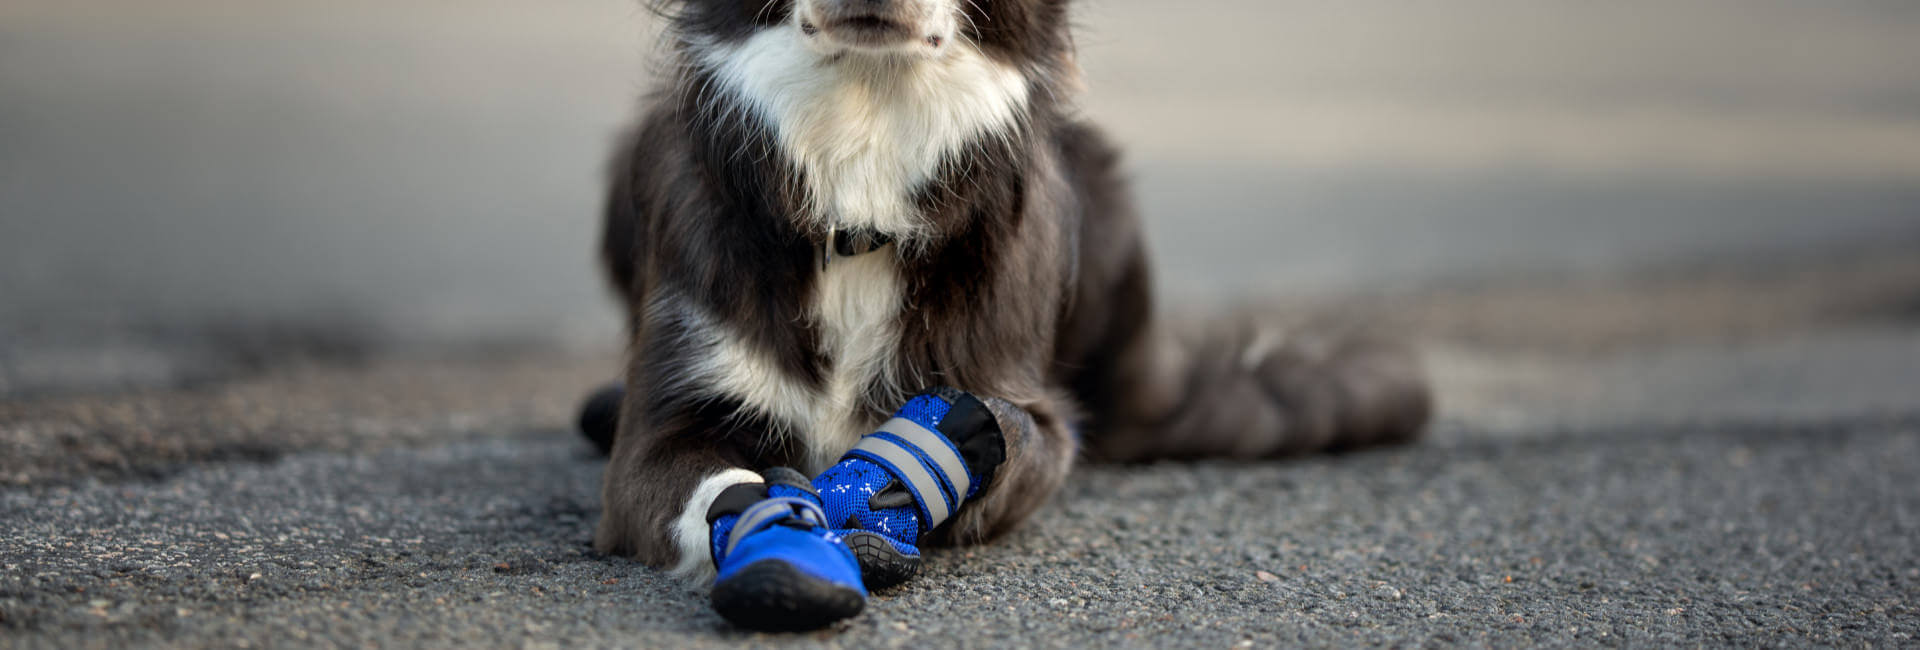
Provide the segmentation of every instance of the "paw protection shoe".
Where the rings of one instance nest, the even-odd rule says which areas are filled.
[[[811,482],[821,497],[826,519],[857,557],[867,588],[880,589],[903,583],[917,572],[922,558],[918,546],[928,533],[950,519],[967,500],[986,488],[1005,456],[1004,437],[991,411],[977,397],[958,390],[942,387],[911,398],[880,430],[866,436],[834,466]]]
[[[763,473],[767,483],[735,485],[721,493],[708,513],[712,542],[712,555],[718,572],[711,594],[711,604],[722,617],[742,628],[764,631],[797,631],[817,629],[862,612],[867,594],[855,555],[828,525],[818,497],[802,474],[787,468],[774,468]]]

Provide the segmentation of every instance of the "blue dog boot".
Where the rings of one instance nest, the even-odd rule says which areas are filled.
[[[711,604],[721,616],[739,627],[762,631],[801,631],[821,628],[862,612],[867,594],[856,558],[839,536],[828,528],[819,499],[802,474],[786,468],[776,468],[763,473],[768,483],[735,485],[722,493],[707,514],[712,533],[712,553],[718,572],[711,594]]]
[[[866,585],[873,590],[891,587],[911,578],[918,571],[922,558],[918,546],[928,533],[950,519],[967,500],[986,488],[1005,456],[1004,437],[990,410],[974,395],[944,387],[913,397],[878,431],[865,437],[834,466],[811,482],[821,496],[828,523],[836,528],[858,560]]]

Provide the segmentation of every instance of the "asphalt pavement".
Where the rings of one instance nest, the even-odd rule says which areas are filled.
[[[1679,282],[1667,279],[1560,291],[1500,289],[1399,301],[1401,325],[1428,324],[1427,347],[1444,403],[1432,436],[1417,445],[1287,460],[1082,467],[1059,497],[1016,534],[991,546],[934,551],[922,578],[871,600],[868,613],[827,631],[794,636],[735,632],[708,609],[699,588],[589,547],[602,462],[564,426],[574,393],[610,371],[608,359],[552,353],[317,364],[224,381],[132,392],[13,399],[5,404],[11,452],[0,466],[13,479],[0,493],[0,643],[10,647],[263,646],[714,647],[740,645],[871,647],[1411,645],[1912,645],[1920,631],[1920,402],[1920,336],[1906,264],[1896,259],[1794,273],[1749,273],[1772,280]],[[1443,305],[1469,305],[1474,314],[1565,312],[1598,301],[1641,315],[1603,327],[1575,328],[1541,315],[1536,328],[1476,325]],[[1846,299],[1791,288],[1825,272],[1883,284],[1882,300]],[[50,451],[16,442],[35,431],[56,442]],[[1673,301],[1701,308],[1649,310]],[[197,438],[204,447],[157,441]]]

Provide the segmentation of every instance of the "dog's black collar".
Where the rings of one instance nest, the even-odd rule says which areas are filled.
[[[893,242],[893,238],[889,235],[869,228],[861,228],[843,229],[835,228],[829,230],[828,236],[821,246],[821,265],[824,270],[836,257],[853,257],[875,251]]]

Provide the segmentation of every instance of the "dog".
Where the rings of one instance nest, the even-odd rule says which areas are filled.
[[[916,511],[939,520],[913,544],[981,544],[1016,528],[1047,501],[1082,458],[1117,462],[1206,457],[1257,458],[1414,439],[1428,420],[1432,397],[1412,348],[1364,333],[1238,324],[1183,338],[1155,320],[1147,248],[1112,145],[1076,114],[1073,100],[1081,84],[1069,22],[1070,0],[655,0],[671,26],[673,66],[615,152],[600,251],[612,285],[624,304],[631,344],[624,383],[586,407],[581,424],[608,454],[595,548],[698,578],[717,570],[716,514],[732,487],[759,485],[748,500],[767,498],[770,468],[794,468],[780,475],[815,476],[832,469],[920,391],[938,386],[980,408],[993,459],[963,503],[945,474],[950,512]]]

